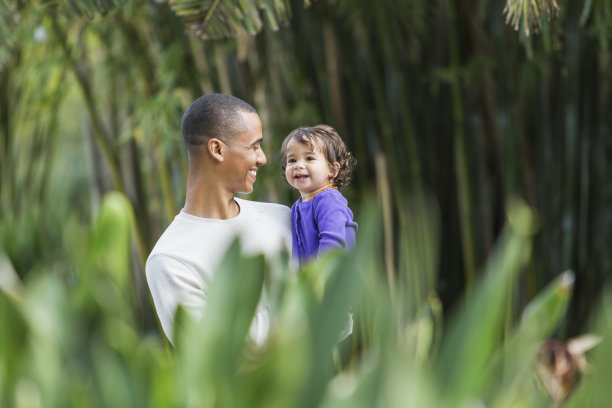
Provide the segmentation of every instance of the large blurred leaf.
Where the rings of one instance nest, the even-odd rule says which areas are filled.
[[[208,289],[206,308],[201,322],[196,322],[187,315],[182,315],[179,308],[177,323],[175,328],[177,349],[181,368],[179,374],[183,396],[186,402],[197,400],[203,406],[244,406],[238,402],[245,397],[236,391],[238,370],[243,358],[247,335],[262,291],[264,266],[263,256],[248,258],[242,257],[239,243],[237,240],[228,250],[221,264],[217,269],[212,283]]]
[[[312,263],[304,273],[316,279],[317,275],[328,276],[321,299],[311,311],[311,342],[313,363],[309,378],[304,385],[301,406],[306,407],[318,406],[323,398],[326,386],[333,374],[332,355],[333,348],[339,340],[347,321],[348,312],[356,305],[364,290],[365,277],[368,273],[379,273],[377,258],[375,254],[380,241],[379,225],[381,221],[372,207],[367,208],[362,213],[359,234],[360,238],[357,243],[356,248],[350,253],[328,253],[317,263]]]
[[[592,358],[587,359],[591,363],[588,370],[586,379],[573,396],[571,396],[567,404],[567,408],[598,407],[605,407],[610,406],[610,380],[612,377],[612,345],[612,292],[608,288],[597,311],[594,327],[594,332],[603,337],[601,343],[596,346],[592,353]]]
[[[440,385],[450,399],[459,405],[470,396],[477,395],[481,389],[484,380],[482,373],[499,345],[502,338],[503,318],[509,289],[529,258],[531,251],[531,235],[533,231],[534,220],[531,210],[523,203],[515,202],[510,208],[508,215],[509,221],[497,246],[485,269],[483,277],[473,292],[469,294],[457,315],[453,317],[443,342],[440,357],[436,362]]]
[[[103,272],[109,274],[117,286],[128,293],[130,286],[130,227],[133,223],[133,213],[130,201],[123,194],[116,192],[111,192],[104,197],[95,227],[92,231],[91,242],[91,261]]]
[[[20,370],[20,366],[24,360],[26,348],[25,340],[27,337],[27,324],[16,300],[0,288],[0,334],[0,366],[0,406],[12,406],[11,401],[13,397],[11,390],[16,381],[16,375]]]
[[[308,316],[312,309],[311,295],[303,280],[291,277],[287,282],[278,317],[273,324],[273,329],[268,343],[260,357],[256,354],[252,357],[256,365],[252,371],[246,373],[242,380],[242,388],[247,401],[258,401],[257,405],[263,407],[290,407],[299,405],[302,390],[310,372],[314,369],[313,364],[310,329]]]
[[[539,398],[537,394],[524,392],[532,387],[534,379],[532,375],[538,350],[544,340],[548,337],[564,316],[571,297],[574,281],[574,275],[570,270],[561,275],[531,301],[524,310],[520,323],[503,347],[499,348],[489,368],[483,376],[488,383],[487,389],[489,394],[494,396],[497,401],[496,406],[535,406],[534,398]]]

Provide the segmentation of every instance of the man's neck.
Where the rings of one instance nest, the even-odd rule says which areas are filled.
[[[236,217],[240,211],[240,207],[234,199],[233,193],[222,189],[216,185],[209,185],[195,180],[193,181],[188,181],[185,205],[183,210],[188,214],[204,218],[225,220]]]

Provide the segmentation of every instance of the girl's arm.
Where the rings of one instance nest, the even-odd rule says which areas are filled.
[[[353,244],[347,236],[347,228],[356,228],[356,224],[352,222],[352,213],[346,204],[344,198],[338,197],[333,194],[320,193],[315,199],[314,208],[314,214],[318,229],[319,246],[318,250],[317,257],[328,251],[335,249],[343,249]]]

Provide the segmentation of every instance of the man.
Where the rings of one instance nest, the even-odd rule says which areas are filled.
[[[285,248],[291,249],[291,217],[289,208],[278,204],[254,202],[235,198],[234,193],[252,193],[258,169],[266,163],[266,157],[261,148],[262,138],[262,124],[254,108],[247,103],[230,95],[208,94],[197,99],[186,111],[182,120],[182,133],[188,155],[189,167],[185,205],[160,238],[149,256],[146,266],[147,280],[162,327],[169,340],[173,342],[173,323],[175,312],[179,304],[197,319],[202,316],[215,270],[232,241],[239,235],[245,254],[273,254]],[[250,337],[258,344],[266,338],[269,322],[265,306],[260,303],[250,330]]]

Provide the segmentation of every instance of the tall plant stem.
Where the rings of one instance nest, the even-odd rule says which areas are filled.
[[[392,219],[392,205],[391,190],[389,184],[389,178],[387,172],[387,167],[385,155],[379,151],[376,155],[375,159],[377,180],[377,185],[379,190],[378,194],[380,198],[383,216],[384,234],[384,252],[385,266],[391,298],[393,303],[396,294],[394,248],[394,235]]]
[[[144,77],[145,90],[147,98],[153,98],[160,88],[154,69],[155,65],[155,61],[148,48],[144,39],[135,26],[127,21],[120,15],[117,18],[117,22],[134,57],[133,61],[142,70]],[[152,145],[161,182],[161,190],[165,207],[168,222],[173,219],[177,212],[174,200],[175,195],[169,175],[170,171],[163,151],[161,138],[159,132],[154,132],[152,136]],[[142,208],[146,208],[144,201],[140,203]],[[148,219],[148,210],[143,218]]]
[[[157,160],[158,169],[160,180],[160,184],[165,206],[167,219],[169,222],[174,218],[177,213],[177,210],[174,199],[174,195],[169,170],[166,161],[164,157],[163,150],[159,145],[155,145],[154,148]],[[156,134],[154,141],[159,143],[159,136]]]
[[[82,92],[88,114],[91,122],[94,138],[104,158],[107,165],[116,190],[127,196],[125,184],[121,175],[118,156],[111,145],[103,127],[101,117],[97,109],[90,84],[86,75],[80,67],[71,52],[66,35],[55,18],[52,18],[52,28],[54,33],[59,41],[64,56],[75,76],[78,84]],[[143,269],[146,261],[147,251],[143,231],[135,222],[134,236],[138,250],[139,260]]]
[[[10,96],[11,76],[13,73],[13,67],[18,65],[20,58],[19,52],[13,55],[16,61],[14,65],[8,65],[2,68],[0,72],[0,139],[0,195],[9,206],[9,212],[14,212],[16,208],[14,197],[15,191],[14,168],[12,150],[14,133],[13,128],[14,125],[12,112],[14,109],[10,103]]]
[[[463,98],[460,79],[459,52],[458,35],[455,23],[455,13],[452,1],[447,0],[448,35],[451,70],[451,89],[454,124],[454,148],[455,166],[457,181],[457,190],[459,206],[459,215],[461,231],[464,270],[466,287],[469,291],[473,284],[475,277],[474,234],[471,219],[471,209],[470,188],[467,164],[465,133],[465,117],[462,102]]]
[[[329,18],[325,18],[323,25],[324,47],[326,59],[327,76],[329,85],[328,93],[331,103],[331,107],[334,118],[338,123],[337,127],[341,135],[345,135],[347,132],[346,124],[344,118],[344,111],[342,97],[341,74],[340,68],[341,64],[338,57],[338,43],[332,22]]]
[[[126,192],[125,185],[122,178],[118,159],[104,131],[101,118],[98,112],[91,87],[86,75],[79,66],[76,60],[73,56],[65,33],[59,25],[55,17],[52,21],[53,30],[58,39],[65,58],[74,74],[78,84],[82,92],[86,108],[90,118],[94,137],[101,151],[109,170],[114,185],[117,190],[125,195]]]

